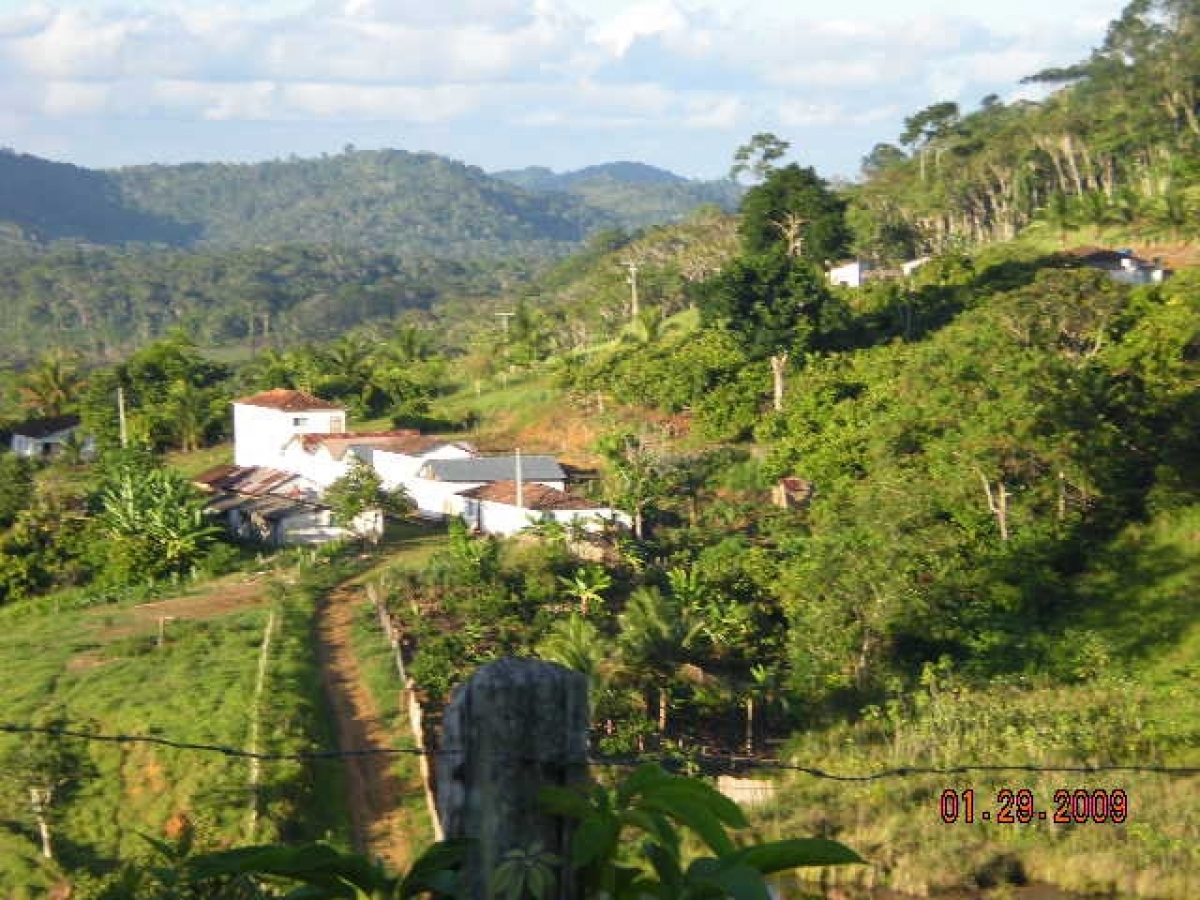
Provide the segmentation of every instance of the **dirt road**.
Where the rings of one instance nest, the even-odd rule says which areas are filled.
[[[338,747],[343,750],[383,749],[412,743],[401,740],[398,733],[399,723],[385,723],[363,681],[360,665],[353,648],[352,633],[354,617],[361,613],[366,601],[357,587],[341,586],[321,600],[317,608],[318,655],[324,685],[334,717]],[[420,791],[420,785],[404,784],[394,771],[395,758],[390,754],[345,757],[343,768],[355,847],[358,851],[383,860],[392,871],[402,871],[413,859],[412,825],[399,803],[403,792]]]

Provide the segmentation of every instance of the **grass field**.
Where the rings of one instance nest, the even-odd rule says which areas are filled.
[[[313,587],[294,571],[254,575],[239,574],[146,605],[116,604],[55,610],[53,602],[14,605],[0,610],[0,707],[5,723],[37,723],[51,717],[103,735],[130,735],[243,748],[250,738],[252,717],[259,717],[259,750],[289,752],[329,743],[310,637]],[[203,846],[223,846],[255,840],[327,838],[344,844],[346,832],[335,767],[290,762],[264,763],[260,791],[261,818],[253,834],[248,827],[252,796],[249,761],[219,754],[136,742],[106,743],[59,738],[57,749],[76,758],[83,773],[57,805],[53,833],[58,865],[46,865],[38,859],[23,786],[7,780],[0,829],[0,887],[7,891],[41,888],[69,873],[70,878],[105,875],[121,861],[144,858],[149,847],[139,835],[171,836],[185,817],[193,824]],[[261,707],[255,710],[254,687],[264,629],[273,609],[276,622]],[[0,757],[16,754],[25,738],[0,734]]]
[[[1093,671],[1077,684],[1038,683],[1036,676],[986,689],[959,687],[952,677],[929,677],[924,691],[884,705],[857,726],[801,731],[787,748],[790,762],[839,774],[860,774],[907,766],[950,768],[963,765],[1200,767],[1200,624],[1194,601],[1200,590],[1200,508],[1175,510],[1144,525],[1130,526],[1116,543],[1113,558],[1094,567],[1091,578],[1105,583],[1106,604],[1081,613],[1071,641],[1089,649],[1081,658]],[[829,781],[798,773],[781,776],[779,799],[755,815],[760,828],[770,835],[814,833],[837,837],[871,860],[870,868],[848,868],[834,874],[870,883],[885,879],[893,888],[920,893],[1015,876],[1014,860],[1025,878],[1088,894],[1189,900],[1200,895],[1200,777],[1121,770],[1091,773],[1015,771],[887,778],[861,783]],[[1124,791],[1128,798],[1128,821],[1053,823],[1055,791]],[[996,823],[997,793],[1004,788],[1031,791],[1037,809],[1050,814],[1023,825]],[[938,802],[946,789],[975,791],[977,815],[975,823],[943,823]],[[1153,572],[1133,565],[1137,558],[1156,560]]]

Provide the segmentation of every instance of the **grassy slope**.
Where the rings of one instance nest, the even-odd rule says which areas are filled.
[[[147,606],[117,606],[56,610],[52,603],[20,604],[0,610],[0,670],[21,675],[0,682],[0,705],[6,721],[25,723],[54,708],[73,723],[87,723],[103,734],[153,735],[180,741],[247,746],[259,649],[271,605],[278,612],[261,720],[260,749],[288,751],[326,742],[308,632],[311,598],[301,585],[283,583],[283,590],[269,590],[267,579],[235,576]],[[250,798],[248,761],[145,744],[74,743],[92,771],[64,810],[55,838],[64,872],[103,874],[117,861],[146,855],[139,833],[162,837],[183,814],[195,824],[203,845],[246,841]],[[263,814],[255,839],[345,837],[345,827],[337,799],[336,773],[288,762],[263,765]],[[29,824],[18,804],[10,821],[0,824],[0,846],[14,848],[0,853],[0,884],[6,888],[35,882],[24,859],[32,857]],[[155,648],[160,615],[169,615],[166,646]],[[0,735],[0,754],[12,751],[16,738]]]
[[[1153,572],[1115,572],[1127,580],[1110,593],[1108,602],[1081,615],[1073,639],[1092,648],[1080,657],[1091,677],[1068,687],[1019,683],[978,690],[958,690],[951,679],[931,674],[923,693],[877,711],[857,726],[815,730],[798,735],[789,750],[795,763],[847,774],[904,766],[950,767],[967,764],[1200,766],[1200,697],[1190,688],[1200,676],[1200,624],[1193,610],[1200,589],[1200,508],[1161,515],[1147,526],[1130,526],[1117,545],[1137,544],[1145,558],[1172,558],[1173,564]],[[885,878],[896,888],[917,892],[972,884],[1005,854],[1017,858],[1028,877],[1079,891],[1124,892],[1147,897],[1191,898],[1200,890],[1200,778],[1117,771],[1102,773],[1012,773],[923,776],[850,784],[791,774],[781,779],[780,798],[757,817],[768,833],[829,833],[861,851],[874,865],[838,874],[869,882]],[[1131,812],[1127,823],[1050,824],[942,823],[938,805],[942,790],[975,788],[980,810],[996,810],[995,795],[1002,787],[1031,789],[1038,807],[1052,813],[1055,789],[1126,790]],[[1098,564],[1094,578],[1114,577]]]

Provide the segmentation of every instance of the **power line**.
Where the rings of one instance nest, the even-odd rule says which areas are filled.
[[[668,754],[593,756],[579,762],[598,767],[634,767],[653,761],[672,769],[691,765],[730,772],[759,770],[796,772],[816,778],[844,782],[864,782],[927,775],[996,774],[1010,772],[1092,774],[1121,772],[1186,777],[1200,775],[1200,767],[1182,767],[1139,765],[1062,765],[1056,766],[1025,764],[971,764],[948,766],[901,766],[863,774],[843,774],[777,760],[733,755],[703,754],[669,755]],[[17,734],[34,734],[116,744],[149,744],[176,749],[220,754],[228,757],[272,761],[330,760],[384,755],[441,756],[441,751],[423,751],[415,747],[372,748],[344,750],[316,750],[281,753],[256,752],[224,745],[183,741],[151,735],[106,734],[67,728],[0,723],[0,733]],[[513,762],[544,762],[544,760],[527,760],[514,755]]]

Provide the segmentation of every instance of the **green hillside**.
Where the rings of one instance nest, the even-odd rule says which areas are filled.
[[[573,172],[557,173],[541,166],[493,173],[495,177],[531,191],[567,193],[580,198],[592,208],[605,211],[624,228],[629,229],[682,219],[698,206],[712,203],[729,211],[736,207],[744,189],[732,181],[690,181],[665,170],[639,163],[621,162],[588,167]]]
[[[1200,12],[1190,0],[1149,0],[1130,4],[1110,26],[1103,44],[1081,63],[1031,74],[1027,81],[1057,88],[1045,101],[1004,104],[995,95],[984,99],[978,110],[966,111],[953,102],[936,102],[908,117],[896,144],[880,143],[862,158],[865,183],[855,191],[859,253],[878,260],[909,258],[919,253],[1006,239],[1034,226],[1046,242],[1065,243],[1069,231],[1090,231],[1093,242],[1110,227],[1139,235],[1140,243],[1174,243],[1195,236],[1200,190]]]
[[[735,204],[739,191],[734,184],[691,182],[664,171],[633,163],[611,164],[560,176],[539,169],[489,176],[481,170],[431,153],[411,153],[399,150],[355,151],[313,159],[291,159],[248,164],[144,165],[109,171],[94,171],[6,150],[0,153],[0,223],[4,223],[3,243],[64,240],[104,245],[148,243],[181,247],[227,248],[272,247],[289,244],[332,246],[444,258],[560,257],[579,245],[588,235],[605,226],[632,229],[681,218],[703,203]]]

